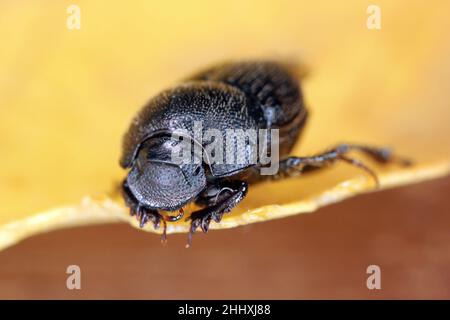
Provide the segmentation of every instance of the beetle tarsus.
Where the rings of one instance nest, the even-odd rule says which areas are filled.
[[[377,189],[380,185],[379,179],[377,175],[371,168],[367,166],[362,162],[360,160],[348,157],[343,155],[339,155],[338,159],[344,161],[365,171],[373,178],[374,181]]]

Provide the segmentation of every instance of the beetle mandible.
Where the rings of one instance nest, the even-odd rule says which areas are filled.
[[[357,144],[340,144],[316,155],[302,157],[289,155],[307,121],[308,113],[304,103],[299,81],[290,65],[274,61],[245,61],[224,63],[209,68],[192,76],[173,88],[164,91],[149,101],[135,117],[123,139],[123,150],[120,165],[129,171],[122,185],[122,193],[132,215],[136,215],[142,227],[150,220],[156,229],[163,223],[163,240],[166,240],[166,223],[183,218],[183,207],[192,201],[202,207],[187,218],[191,223],[188,241],[189,246],[196,229],[201,228],[206,234],[212,219],[219,224],[224,214],[232,210],[246,195],[251,184],[274,178],[283,178],[320,169],[326,165],[339,161],[347,162],[366,171],[378,182],[376,174],[362,162],[348,156],[349,151],[359,151],[381,163],[386,163],[397,159],[389,149]],[[277,129],[278,170],[275,175],[262,175],[259,170],[265,166],[260,163],[209,163],[206,157],[190,163],[173,162],[174,150],[181,146],[173,137],[179,130],[191,131],[196,121],[201,123],[203,132],[209,129],[215,129],[223,133],[228,129],[261,130]],[[204,150],[211,141],[198,141],[194,136],[189,136],[193,144],[197,144]],[[176,211],[177,215],[169,215],[160,211]],[[272,144],[265,149],[271,152]]]

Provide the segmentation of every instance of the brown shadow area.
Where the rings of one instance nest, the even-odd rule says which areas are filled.
[[[450,298],[450,204],[448,200],[450,177],[430,182],[361,196],[321,209],[315,213],[241,227],[229,230],[212,231],[207,235],[195,235],[193,248],[185,249],[186,235],[170,235],[168,246],[162,246],[157,235],[144,233],[125,225],[110,225],[86,227],[54,232],[29,239],[0,253],[0,299],[20,298],[95,299],[99,298],[126,299],[271,299],[367,298],[371,299],[388,298]],[[66,285],[66,267],[73,264],[81,266],[81,290],[67,290]],[[381,269],[381,290],[368,290],[366,286],[368,265],[378,265]]]

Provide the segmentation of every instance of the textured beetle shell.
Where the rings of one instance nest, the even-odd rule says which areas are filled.
[[[120,162],[122,167],[126,168],[131,166],[134,158],[142,142],[154,134],[160,132],[171,132],[181,129],[192,130],[194,121],[201,121],[203,132],[209,128],[218,129],[224,133],[226,129],[255,129],[280,128],[280,157],[287,155],[295,142],[307,118],[307,114],[303,104],[302,96],[298,82],[283,66],[274,62],[242,62],[240,63],[228,63],[208,69],[195,75],[176,87],[164,91],[154,98],[138,113],[124,137],[123,144],[123,154]],[[213,164],[212,168],[215,176],[227,176],[248,166],[244,164]]]
[[[300,113],[303,106],[302,96],[298,81],[288,71],[286,67],[274,62],[242,62],[240,63],[227,63],[207,69],[191,77],[190,79],[222,82],[233,86],[244,92],[249,100],[252,115],[255,119],[260,127],[280,127],[290,122]]]

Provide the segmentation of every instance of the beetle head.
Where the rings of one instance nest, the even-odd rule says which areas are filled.
[[[149,208],[173,211],[179,209],[192,200],[203,190],[206,185],[205,171],[201,164],[191,163],[177,163],[172,160],[172,155],[175,148],[179,148],[178,142],[170,139],[170,137],[155,137],[146,141],[142,144],[132,165],[132,167],[127,177],[127,182],[131,191],[139,203]]]

